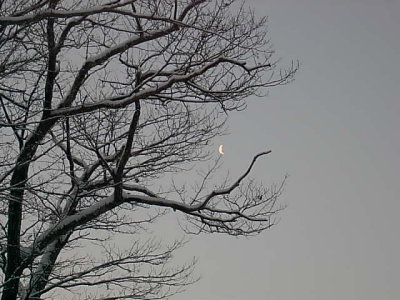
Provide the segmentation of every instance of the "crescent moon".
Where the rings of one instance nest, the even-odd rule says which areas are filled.
[[[220,145],[218,150],[221,155],[224,155],[225,154],[223,149],[223,145]]]

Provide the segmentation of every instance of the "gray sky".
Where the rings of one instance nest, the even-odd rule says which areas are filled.
[[[248,110],[230,117],[230,135],[216,141],[225,144],[224,170],[229,170],[232,175],[237,174],[247,165],[252,155],[265,149],[271,149],[273,153],[261,161],[253,174],[267,183],[280,180],[286,173],[290,175],[286,190],[281,199],[288,207],[280,216],[280,224],[256,238],[248,239],[206,235],[195,237],[182,251],[182,257],[198,256],[199,260],[197,271],[202,275],[202,280],[174,299],[211,300],[267,299],[274,300],[400,299],[400,258],[399,223],[400,200],[400,138],[400,79],[400,0],[259,0],[249,2],[260,14],[269,16],[270,36],[283,66],[290,63],[291,59],[300,59],[301,69],[293,84],[271,90],[269,96],[263,99],[250,99]]]

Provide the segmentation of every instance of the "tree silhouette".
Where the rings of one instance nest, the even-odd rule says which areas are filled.
[[[245,99],[268,88],[289,82],[298,68],[295,64],[285,70],[279,69],[268,40],[265,18],[257,19],[252,11],[232,0],[218,1],[192,0],[121,0],[55,1],[6,0],[0,2],[0,124],[1,128],[0,177],[1,204],[0,263],[2,271],[2,300],[55,298],[60,290],[85,291],[86,299],[159,299],[173,294],[192,281],[191,274],[193,263],[178,267],[171,266],[170,260],[173,252],[182,244],[178,241],[166,246],[156,242],[135,240],[147,226],[172,209],[187,217],[186,230],[193,233],[214,232],[236,235],[253,235],[273,225],[273,216],[281,208],[275,205],[283,187],[267,188],[245,180],[257,159],[270,151],[257,154],[246,171],[234,181],[212,182],[211,175],[218,163],[203,175],[195,189],[162,188],[161,182],[210,157],[207,144],[222,132],[229,112],[245,108]],[[111,244],[116,235],[132,238],[130,249],[118,249]],[[87,254],[93,247],[99,247],[101,255]]]

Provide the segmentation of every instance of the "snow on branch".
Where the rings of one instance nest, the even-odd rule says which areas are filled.
[[[160,197],[155,193],[140,185],[132,184],[125,184],[121,187],[125,190],[122,194],[122,199],[116,199],[113,194],[99,201],[90,207],[80,211],[73,215],[66,217],[57,224],[50,228],[39,236],[31,248],[33,253],[39,254],[44,248],[56,238],[98,217],[104,213],[124,203],[134,203],[162,207],[167,207],[184,213],[198,219],[204,225],[217,227],[219,231],[234,234],[244,234],[253,232],[254,228],[251,223],[261,223],[270,221],[270,215],[276,212],[273,207],[277,198],[282,191],[283,184],[278,188],[270,193],[270,196],[266,196],[268,191],[264,191],[256,195],[239,195],[247,198],[241,205],[236,203],[236,208],[229,204],[229,198],[222,198],[228,204],[223,208],[209,204],[213,198],[220,196],[229,196],[234,190],[238,188],[243,180],[248,176],[257,160],[260,157],[271,153],[271,151],[266,151],[255,155],[247,170],[232,184],[227,188],[216,190],[210,193],[202,203],[192,205],[181,202]],[[243,222],[251,227],[248,231],[243,225]],[[264,225],[257,227],[256,231],[266,228]],[[240,226],[230,226],[239,221]],[[141,194],[133,194],[129,192],[138,192]]]
[[[93,6],[87,9],[73,10],[47,9],[34,13],[26,14],[22,13],[18,13],[13,16],[0,17],[0,25],[4,26],[11,25],[16,25],[33,23],[38,22],[44,19],[49,18],[69,18],[79,16],[87,16],[105,12],[112,12],[117,8],[132,4],[137,0],[130,0],[128,1],[124,1],[110,2],[107,6],[107,4],[99,6]]]
[[[92,15],[103,13],[113,13],[130,16],[135,18],[152,20],[175,24],[186,28],[188,25],[182,22],[187,15],[189,11],[200,4],[205,2],[207,0],[202,0],[192,1],[183,11],[177,19],[173,19],[153,14],[150,15],[137,13],[132,11],[122,10],[118,8],[133,4],[137,0],[131,0],[127,1],[114,1],[104,5],[98,6],[93,6],[85,9],[73,10],[50,9],[46,9],[35,13],[12,16],[0,17],[0,26],[17,25],[35,23],[48,18],[63,18],[63,19],[75,17],[86,17]]]
[[[77,106],[69,106],[72,102],[73,97],[75,96],[73,92],[76,88],[71,88],[71,93],[63,102],[59,107],[51,112],[51,117],[70,116],[90,112],[103,108],[112,108],[114,109],[128,106],[138,100],[147,98],[155,95],[173,86],[173,84],[183,82],[188,82],[192,79],[205,73],[209,70],[223,63],[228,63],[240,66],[248,72],[250,72],[260,67],[248,68],[245,66],[246,62],[231,59],[224,57],[220,57],[199,68],[185,74],[175,74],[170,76],[166,81],[157,84],[157,86],[148,88],[122,98],[101,100],[95,103],[85,104]],[[114,52],[116,53],[121,50],[124,46],[118,46],[115,51],[112,49],[107,50],[107,53],[102,54],[97,57],[87,61],[87,65],[91,68],[93,64],[99,64]],[[85,76],[78,76],[74,85],[79,85],[83,83],[77,79]],[[138,42],[138,40],[143,40],[142,37],[129,42],[129,44]],[[85,67],[81,71],[86,73],[87,71]],[[164,30],[163,34],[167,33]]]

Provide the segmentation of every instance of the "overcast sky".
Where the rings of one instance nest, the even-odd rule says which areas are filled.
[[[297,59],[301,62],[301,69],[293,84],[271,90],[268,97],[261,99],[249,99],[247,111],[232,115],[229,122],[230,134],[216,142],[225,144],[224,169],[235,175],[247,165],[252,155],[265,149],[271,149],[273,153],[261,160],[253,175],[267,183],[278,182],[286,174],[290,175],[285,192],[280,200],[289,206],[280,216],[280,224],[256,238],[244,239],[207,235],[193,238],[181,253],[183,257],[199,257],[198,274],[202,274],[202,280],[174,299],[211,300],[265,299],[272,300],[335,300],[339,299],[372,300],[380,299],[391,300],[400,299],[400,240],[399,236],[400,188],[400,99],[400,0],[258,0],[247,2],[261,15],[269,16],[270,36],[283,66]]]

